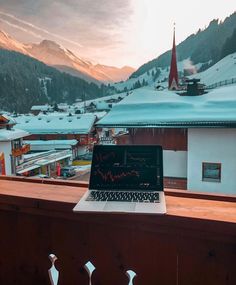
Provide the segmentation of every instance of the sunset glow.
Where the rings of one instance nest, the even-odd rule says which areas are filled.
[[[176,40],[177,44],[182,41],[191,34],[197,32],[199,28],[203,29],[215,18],[223,19],[231,14],[235,11],[235,5],[234,1],[215,0],[214,2],[200,0],[196,3],[185,0],[174,1],[168,0],[163,1],[157,0],[75,0],[66,1],[64,0],[50,1],[44,0],[39,1],[23,0],[10,0],[6,1],[0,0],[0,29],[4,30],[21,41],[28,42],[38,42],[44,39],[50,39],[57,42],[76,53],[79,56],[104,64],[116,66],[122,66],[126,65],[137,67],[161,54],[171,48],[173,28],[173,23],[176,22]]]

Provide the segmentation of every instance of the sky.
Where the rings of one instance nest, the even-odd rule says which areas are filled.
[[[38,43],[44,39],[50,39],[73,51],[78,56],[91,60],[92,62],[121,67],[127,65],[136,68],[158,56],[172,47],[173,24],[176,23],[176,44],[180,43],[188,36],[207,26],[211,20],[216,19],[224,20],[228,16],[236,11],[235,0],[200,0],[196,1],[176,0],[0,0],[0,28],[19,40],[27,43],[31,42]]]

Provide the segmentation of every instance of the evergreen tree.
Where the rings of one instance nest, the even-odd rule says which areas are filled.
[[[235,29],[231,37],[228,38],[225,42],[222,48],[221,55],[221,59],[228,55],[233,53],[236,52],[236,29]]]
[[[52,67],[50,67],[35,59],[17,52],[0,49],[0,100],[1,108],[8,111],[20,113],[28,112],[33,105],[43,104],[48,103],[52,104],[62,102],[71,103],[75,102],[78,98],[82,99],[82,91],[85,90],[86,94],[86,99],[92,99],[114,93],[114,88],[103,85],[99,86],[93,83],[89,83],[77,77],[72,76],[66,73],[63,73]]]

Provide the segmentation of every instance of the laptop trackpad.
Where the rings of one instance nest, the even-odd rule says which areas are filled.
[[[107,202],[103,210],[105,211],[116,212],[127,212],[134,211],[135,209],[135,207],[136,203],[122,202],[123,203],[115,202]]]

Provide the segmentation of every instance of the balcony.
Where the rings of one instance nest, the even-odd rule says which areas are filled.
[[[22,146],[22,147],[14,149],[12,149],[12,155],[15,157],[17,157],[27,153],[30,151],[30,144],[25,144],[23,145]]]
[[[102,284],[117,285],[128,284],[128,278],[124,272],[132,269],[137,275],[134,279],[134,285],[172,285],[176,284],[181,285],[227,285],[236,285],[236,197],[191,193],[187,191],[171,190],[166,189],[167,215],[161,215],[95,214],[85,214],[73,213],[72,209],[86,190],[88,184],[70,181],[25,179],[14,177],[0,177],[0,226],[1,230],[0,247],[0,284],[35,285],[50,284],[48,273],[51,263],[47,256],[52,253],[59,257],[55,264],[59,272],[59,285],[89,284],[88,272],[83,267],[89,260],[96,268],[92,276],[92,284],[97,285]]]

